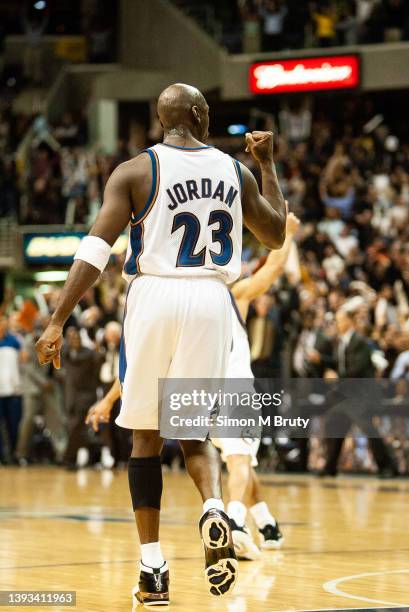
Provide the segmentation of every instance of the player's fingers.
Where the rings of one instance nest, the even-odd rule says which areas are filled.
[[[269,131],[253,131],[252,134],[254,140],[257,141],[263,141],[272,138],[273,134],[273,132]]]
[[[59,350],[53,358],[53,362],[54,368],[59,370],[61,367],[61,358]]]
[[[97,431],[98,429],[98,421],[97,416],[94,411],[90,411],[87,417],[86,423],[90,425],[94,431]]]
[[[255,144],[254,140],[251,133],[246,133],[245,137],[246,141],[246,145],[245,152],[250,153],[251,151],[251,149]]]
[[[254,141],[256,147],[259,146],[263,145],[268,142],[271,142],[271,140],[269,136],[268,135],[266,136],[260,136],[259,138],[255,138]]]
[[[50,362],[51,361],[51,357],[48,356],[41,353],[39,353],[38,356],[38,360],[40,364],[40,365],[44,365]]]

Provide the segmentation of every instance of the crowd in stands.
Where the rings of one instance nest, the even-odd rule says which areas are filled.
[[[254,373],[260,377],[320,377],[338,374],[327,359],[337,351],[338,330],[335,316],[342,307],[347,309],[354,329],[369,349],[367,362],[358,376],[388,378],[396,381],[395,403],[406,403],[409,368],[409,143],[392,134],[385,123],[373,121],[376,110],[365,98],[352,97],[343,105],[342,118],[336,121],[306,104],[284,105],[276,116],[264,113],[261,128],[275,130],[275,161],[283,193],[302,222],[296,239],[297,251],[280,281],[252,305],[248,326]],[[82,422],[88,407],[109,387],[115,375],[126,287],[120,277],[121,260],[114,260],[104,274],[101,282],[87,293],[67,324],[62,372],[38,367],[33,347],[59,294],[58,286],[36,286],[30,299],[9,293],[1,307],[0,358],[7,360],[10,377],[6,397],[20,398],[9,406],[0,388],[0,426],[4,439],[8,439],[9,453],[0,451],[0,462],[10,458],[24,464],[39,452],[33,432],[44,442],[39,423],[45,424],[54,458],[73,467],[79,447],[89,447],[99,460],[99,446]],[[67,113],[53,128],[43,123],[32,150],[28,192],[21,199],[11,163],[8,178],[3,178],[0,193],[3,213],[14,214],[25,223],[91,223],[102,201],[104,184],[115,166],[143,149],[142,135],[120,143],[115,154],[108,155],[86,148],[86,131],[79,120]],[[408,421],[379,417],[379,426],[396,454],[399,471],[409,471]],[[101,440],[109,463],[111,455],[118,464],[125,461],[120,449],[127,448],[127,437],[111,423]],[[243,139],[228,137],[213,142],[250,167],[259,180],[258,168],[244,151]],[[352,469],[375,469],[366,444],[358,436],[355,446],[360,452],[344,455],[344,465]],[[244,274],[248,274],[264,261],[265,251],[245,233],[244,246]],[[322,447],[311,446],[309,464],[318,469],[323,462]],[[156,126],[152,126],[147,138],[161,140]],[[10,351],[17,357],[9,362]],[[308,452],[303,465],[308,465]]]
[[[260,51],[277,51],[288,49],[335,46],[339,45],[367,43],[396,42],[409,39],[409,7],[406,0],[313,0],[309,1],[289,0],[222,0],[216,4],[202,0],[177,0],[178,4],[186,8],[191,15],[197,17],[210,32],[208,15],[214,13],[214,19],[222,24],[220,42],[232,53],[256,53]],[[241,30],[236,27],[241,20]]]
[[[47,35],[60,36],[75,36],[83,38],[84,46],[81,52],[83,56],[83,61],[98,63],[115,61],[115,53],[117,17],[117,3],[113,0],[76,0],[72,1],[63,0],[58,3],[53,3],[46,0],[39,2],[32,0],[4,0],[0,6],[0,56],[6,35],[23,35],[25,39],[25,49],[23,62],[25,81],[36,83],[41,83],[46,71],[47,58],[41,44]]]

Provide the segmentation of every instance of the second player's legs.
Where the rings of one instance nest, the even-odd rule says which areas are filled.
[[[180,442],[184,455],[186,468],[198,490],[202,498],[203,502],[210,498],[217,499],[221,499],[222,495],[221,489],[220,468],[220,461],[218,453],[210,440],[201,441],[193,440],[184,440]]]
[[[236,500],[245,503],[248,489],[251,485],[251,455],[241,455],[231,455],[226,457],[226,461],[228,472],[228,492],[230,500]]]
[[[262,501],[261,487],[258,476],[254,468],[251,466],[249,485],[247,490],[246,501],[247,506],[250,507]]]

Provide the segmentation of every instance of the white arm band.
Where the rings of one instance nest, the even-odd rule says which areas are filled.
[[[74,260],[78,259],[87,262],[102,272],[103,272],[109,260],[111,252],[111,246],[104,240],[98,237],[88,235],[82,239],[74,257]]]

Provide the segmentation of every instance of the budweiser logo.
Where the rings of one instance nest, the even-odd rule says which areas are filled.
[[[260,66],[253,71],[257,81],[257,87],[261,89],[272,89],[282,85],[290,85],[314,83],[320,83],[339,82],[347,79],[351,76],[352,70],[351,66],[332,66],[327,62],[316,68],[306,68],[303,64],[299,64],[292,69],[287,70],[280,64]]]
[[[357,56],[336,56],[330,57],[310,58],[253,64],[250,70],[250,89],[255,93],[272,93],[288,91],[309,91],[307,90],[355,87],[359,81],[359,65]]]

